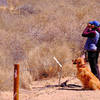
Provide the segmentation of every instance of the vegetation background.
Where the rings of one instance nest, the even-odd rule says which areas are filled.
[[[63,77],[76,75],[75,74],[76,70],[73,66],[72,63],[72,59],[73,59],[82,54],[84,45],[86,39],[81,36],[82,33],[88,22],[92,20],[96,20],[100,21],[100,0],[7,0],[9,1],[3,0],[5,1],[4,5],[0,5],[0,90],[11,90],[13,85],[13,71],[14,65],[12,64],[19,63],[20,65],[20,86],[23,88],[29,88],[32,81],[40,80],[41,79],[46,78],[57,77],[58,75],[59,70],[58,66],[54,60],[53,59],[54,56],[58,59],[63,66]]]

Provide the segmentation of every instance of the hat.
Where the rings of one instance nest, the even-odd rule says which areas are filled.
[[[88,23],[92,25],[93,23],[93,21],[91,21]]]
[[[96,21],[93,21],[93,25],[96,25],[94,26],[99,27],[100,26],[100,22]]]

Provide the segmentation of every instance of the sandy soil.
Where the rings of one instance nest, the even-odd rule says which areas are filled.
[[[63,82],[67,79],[71,79],[70,80],[67,84],[69,84],[65,87],[57,87],[58,81],[57,79],[53,79],[38,81],[33,82],[32,87],[32,89],[30,90],[20,89],[19,100],[100,100],[100,91],[86,90],[82,90],[81,84],[79,80],[76,78],[73,79],[70,77],[66,78],[64,78],[60,81]],[[13,92],[9,91],[3,92],[1,90],[0,95],[0,100],[13,100]]]

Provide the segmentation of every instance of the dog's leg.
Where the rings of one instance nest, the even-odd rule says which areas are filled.
[[[99,90],[98,86],[95,80],[90,80],[89,83],[89,88],[93,90]]]
[[[94,83],[92,86],[93,90],[99,90],[99,89]]]

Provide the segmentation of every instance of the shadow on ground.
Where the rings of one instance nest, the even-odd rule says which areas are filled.
[[[76,84],[67,84],[66,86],[63,87],[61,87],[61,85],[47,85],[43,87],[34,87],[32,88],[34,90],[35,89],[40,91],[40,90],[43,90],[48,88],[57,88],[57,90],[71,90],[71,91],[88,91],[89,90],[83,89],[83,87],[79,85]],[[58,88],[57,87],[58,87]]]
[[[62,87],[59,85],[47,85],[46,87],[50,88],[51,87],[60,87],[56,90],[67,90],[80,91],[84,91],[86,90],[82,88],[82,86],[75,84],[67,84],[66,86]]]

